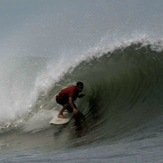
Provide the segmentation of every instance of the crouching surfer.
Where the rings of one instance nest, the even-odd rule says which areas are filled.
[[[81,98],[86,95],[80,93],[83,91],[84,85],[82,82],[77,82],[76,85],[72,85],[62,89],[56,96],[56,102],[61,105],[62,105],[62,108],[58,115],[59,118],[65,118],[65,115],[64,117],[63,113],[67,108],[68,112],[78,113],[79,112],[77,107],[74,102],[77,98]]]

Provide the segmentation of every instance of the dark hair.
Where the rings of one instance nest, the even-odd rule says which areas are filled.
[[[83,87],[84,86],[83,82],[78,81],[76,84],[78,86],[82,86]]]

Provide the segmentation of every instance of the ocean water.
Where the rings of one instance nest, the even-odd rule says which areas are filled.
[[[72,25],[70,31],[65,29],[64,33],[68,32],[67,37],[73,38],[69,44],[64,36],[62,41],[51,37],[56,31],[51,30],[54,24],[51,11],[47,10],[50,13],[48,21],[44,19],[47,15],[40,21],[40,13],[34,13],[38,15],[39,26],[36,22],[36,18],[31,21],[36,23],[31,27],[27,25],[28,31],[24,25],[22,31],[14,33],[11,39],[2,41],[6,44],[1,45],[1,54],[5,53],[9,56],[1,55],[0,67],[0,162],[82,162],[125,162],[152,162],[163,162],[163,100],[163,55],[162,24],[163,12],[159,11],[162,1],[148,2],[144,0],[140,2],[132,1],[133,2],[124,1],[124,6],[120,7],[116,2],[111,1],[99,3],[95,1],[95,13],[92,9],[91,5],[92,1],[86,2],[73,2],[74,6],[89,4],[87,9],[92,14],[96,13],[97,15],[107,21],[107,8],[113,7],[118,12],[109,16],[114,20],[112,24],[102,24],[98,27],[98,20],[93,19],[94,15],[85,14],[89,17],[83,18],[81,23],[87,29],[81,30],[87,37],[72,32],[79,32],[78,24]],[[82,115],[76,115],[68,124],[64,125],[51,126],[49,123],[56,111],[62,108],[55,102],[55,96],[59,90],[68,85],[74,84],[78,81],[84,82],[84,92],[86,96],[76,101],[76,103]],[[119,19],[126,13],[133,14],[125,18],[129,25],[123,24],[128,30],[121,28]],[[62,14],[57,16],[58,23],[64,23],[68,21],[67,16],[63,20]],[[136,9],[144,12],[141,18],[131,9],[135,7],[141,7]],[[47,1],[53,10],[57,2]],[[138,28],[141,26],[130,23],[130,17],[134,23],[143,23],[143,28]],[[80,10],[77,17],[70,20],[79,23]],[[94,35],[90,33],[91,26],[94,34],[96,28],[99,35]],[[110,33],[109,30],[113,27],[117,29],[116,33]],[[59,44],[58,49],[52,46],[52,41]],[[146,17],[156,20],[150,24]],[[91,23],[86,27],[82,23],[85,21]],[[66,3],[59,4],[59,8],[64,7]],[[35,45],[31,41],[35,35]],[[29,25],[31,18],[27,14]],[[81,36],[81,42],[75,42],[75,39],[79,40]],[[148,8],[141,5],[145,3]],[[103,14],[97,14],[99,10]],[[66,40],[66,44],[60,42]],[[44,41],[39,39],[44,37]],[[64,31],[63,27],[60,34]],[[154,14],[152,18],[150,16]],[[12,46],[6,46],[12,44]]]

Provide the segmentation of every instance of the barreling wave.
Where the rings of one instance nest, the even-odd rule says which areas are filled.
[[[162,133],[163,122],[162,118],[163,114],[163,104],[162,100],[163,94],[163,51],[161,47],[161,42],[155,43],[156,44],[150,43],[138,42],[140,43],[133,43],[127,46],[119,47],[112,51],[104,52],[101,51],[99,57],[94,56],[81,62],[73,70],[69,71],[63,75],[62,79],[54,83],[54,86],[49,89],[46,93],[41,92],[36,102],[32,107],[30,113],[26,114],[24,118],[23,129],[25,131],[30,131],[37,130],[37,126],[34,125],[39,118],[37,116],[42,109],[47,110],[40,115],[46,114],[50,114],[53,109],[57,109],[60,107],[56,103],[54,97],[59,90],[69,84],[75,83],[77,81],[83,81],[85,86],[84,89],[85,97],[77,102],[79,109],[85,116],[85,122],[87,125],[87,133],[85,134],[85,138],[69,141],[73,144],[82,144],[88,142],[93,142],[120,138],[135,135],[134,138],[139,135],[139,139],[147,135],[155,133],[156,134]],[[47,125],[42,126],[49,129],[48,123],[49,117],[44,115],[43,120]],[[61,141],[58,137],[57,141]],[[74,125],[71,122],[70,125]]]
[[[162,91],[163,89],[162,85],[163,81],[163,51],[161,48],[160,43],[156,44],[144,44],[140,42],[131,44],[130,46],[118,48],[111,52],[106,52],[99,58],[93,58],[88,61],[83,61],[70,75],[71,80],[73,79],[74,81],[79,79],[85,82],[86,87],[85,90],[87,96],[79,103],[79,107],[86,115],[89,126],[93,130],[91,138],[104,140],[105,139],[114,138],[132,135],[134,133],[135,136],[144,137],[154,134],[154,135],[162,132],[161,128],[163,123],[162,119],[163,113]]]

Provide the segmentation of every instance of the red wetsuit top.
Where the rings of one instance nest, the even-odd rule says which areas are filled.
[[[79,93],[77,89],[77,86],[75,85],[71,85],[73,86],[70,86],[61,90],[58,95],[59,97],[64,99],[68,101],[68,98],[71,97],[72,97],[73,102],[75,99],[76,101],[77,96],[78,98]]]

